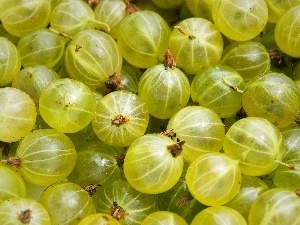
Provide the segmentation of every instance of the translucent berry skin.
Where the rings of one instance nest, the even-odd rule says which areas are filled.
[[[92,22],[95,18],[93,11],[86,2],[82,1],[60,1],[54,8],[51,14],[50,19],[50,24],[52,28],[59,32],[69,35],[73,37],[79,32],[88,29],[95,28]]]
[[[170,29],[168,25],[162,17],[158,14],[152,11],[143,10],[133,13],[125,18],[121,23],[117,39],[119,47],[124,58],[131,64],[137,67],[142,68],[148,68],[157,64],[163,60],[164,54],[167,47],[170,33]]]
[[[191,162],[196,159],[199,155],[211,152],[219,152],[222,148],[223,142],[225,134],[225,128],[220,118],[214,111],[202,106],[186,106],[170,118],[168,125],[166,130],[172,130],[176,134],[176,138],[186,143],[183,146],[183,156],[186,161]]]
[[[178,28],[174,28],[171,34],[169,42],[169,47],[172,54],[175,59],[176,59],[177,67],[181,69],[185,72],[189,74],[195,74],[200,71],[211,66],[218,64],[221,58],[223,51],[223,42],[222,35],[212,22],[202,18],[189,18],[180,22],[177,26],[185,30],[186,34],[182,33]]]
[[[253,203],[257,198],[260,195],[269,189],[266,183],[259,178],[254,176],[252,176],[242,175],[242,179],[241,186],[239,192],[231,201],[224,205],[226,206],[236,210],[243,216],[246,221],[248,221],[248,217],[250,208]]]
[[[67,71],[71,78],[78,80],[82,82],[88,86],[94,88],[100,87],[112,75],[116,72],[119,72],[121,69],[122,61],[122,57],[115,41],[111,36],[103,32],[93,29],[95,30],[85,30],[80,32],[75,36],[73,38],[71,42],[68,46],[65,53],[65,66]]]
[[[298,169],[292,169],[284,165],[279,165],[276,169],[272,174],[272,181],[275,186],[275,187],[284,188],[288,190],[294,191],[298,189],[300,185],[300,170]],[[300,158],[296,158],[294,159],[285,161],[286,164],[295,166],[296,168],[300,168]]]
[[[65,49],[66,43],[58,35],[53,33],[47,29],[40,29],[29,33],[23,36],[19,41],[17,47],[20,53],[21,57],[21,62],[23,67],[26,67],[38,65],[43,65],[52,68],[61,64],[61,60],[62,60]]]
[[[297,0],[290,0],[280,1],[266,0],[266,3],[268,7],[268,22],[273,23],[277,23],[277,22],[287,11],[293,7],[298,6],[300,5],[300,2]]]
[[[283,162],[290,160],[296,159],[300,159],[300,128],[296,123],[292,123],[292,124],[283,129],[281,129],[281,132],[284,139],[284,143],[285,145],[286,151],[284,155]]]
[[[239,161],[241,172],[246,175],[253,176],[259,176],[267,174],[275,170],[278,165],[277,160],[282,160],[285,150],[283,139],[279,129],[267,120],[259,117],[247,117],[237,121],[230,127],[225,136],[223,147],[224,152],[231,157]]]
[[[214,207],[209,207],[203,210],[196,215],[194,219],[190,225],[228,225],[226,224],[235,225],[247,225],[246,221],[240,213],[234,209],[224,206],[212,206]]]
[[[238,193],[240,187],[241,179],[241,173],[238,162],[230,157],[222,153],[208,153],[200,156],[189,165],[186,175],[186,182],[189,189],[192,195],[201,203],[205,205],[212,206],[219,206],[225,204],[235,197]]]
[[[298,195],[291,191],[285,189],[279,188],[274,188],[265,192],[259,196],[250,208],[248,224],[251,225],[278,224],[283,225],[296,225],[300,224],[300,216],[299,218],[300,210],[300,200]]]
[[[68,182],[64,182],[62,183],[57,183],[50,186],[43,192],[39,199],[39,201],[45,208],[48,212],[51,218],[52,225],[77,225],[79,222],[81,220],[87,216],[96,213],[94,204],[91,198],[87,192],[80,186],[76,184]]]
[[[48,125],[57,130],[64,133],[74,133],[83,129],[91,122],[94,117],[96,105],[95,99],[93,94],[91,90],[85,85],[81,82],[69,78],[65,78],[53,82],[46,87],[42,92],[39,101],[39,107],[40,113],[43,118]]]
[[[13,80],[20,70],[21,66],[21,59],[20,54],[16,47],[12,42],[7,39],[3,37],[0,37],[0,56],[1,54],[0,61],[0,87],[3,86],[7,85],[11,82],[13,81]]]
[[[164,65],[160,64],[150,68],[145,71],[140,80],[138,86],[138,94],[141,99],[145,101],[148,107],[150,114],[155,117],[161,119],[165,119],[169,118],[181,109],[186,106],[190,97],[190,85],[188,80],[186,76],[182,71],[177,68],[168,68],[166,69]]]
[[[172,9],[177,8],[181,6],[183,4],[184,0],[150,0],[154,3],[159,7],[165,9]]]
[[[31,132],[35,124],[37,114],[35,105],[32,99],[24,92],[18,89],[9,87],[5,87],[0,89],[0,128],[1,126],[0,133],[0,140],[6,142],[14,142],[19,140]]]
[[[22,90],[30,96],[38,108],[39,99],[42,91],[44,89],[52,82],[59,79],[59,77],[55,71],[45,66],[41,65],[36,65],[34,66],[26,67],[19,72],[15,78],[12,83],[12,87],[15,88]]]
[[[214,66],[202,71],[198,72],[194,78],[191,84],[191,97],[193,101],[198,103],[203,106],[212,110],[220,116],[220,118],[226,118],[230,117],[240,110],[242,106],[242,94],[238,91],[233,89],[236,88],[242,91],[245,89],[246,85],[245,81],[240,74],[233,69],[227,66]]]
[[[21,175],[21,174],[16,171],[12,168],[4,164],[0,164],[0,178],[1,176],[0,185],[0,204],[4,201],[8,199],[19,197],[25,197],[26,193],[26,188],[24,180]]]
[[[52,225],[49,213],[48,213],[43,205],[37,201],[29,198],[19,197],[20,198],[15,198],[9,199],[5,201],[0,204],[0,224],[11,225],[21,225],[25,224],[34,225]],[[26,214],[23,216],[21,215],[24,213]],[[30,215],[30,218],[28,218],[28,214]],[[25,213],[28,210],[29,213]]]
[[[80,222],[78,225],[121,225],[121,224],[118,220],[114,218],[110,215],[105,213],[94,213],[96,214],[92,214],[86,217],[82,220]]]
[[[212,16],[212,8],[214,1],[210,0],[186,0],[186,3],[187,7],[192,14],[193,16],[197,17],[204,18],[212,22],[213,21]]]
[[[202,210],[207,207],[194,198],[189,191],[187,186],[185,177],[186,173],[189,163],[185,161],[183,171],[179,181],[169,190],[157,195],[157,206],[160,211],[167,211],[175,213],[183,218],[189,225],[194,217]]]
[[[118,164],[118,159],[121,160],[125,155],[125,148],[117,148],[106,144],[98,140],[99,141],[89,141],[80,145],[81,146],[76,147],[77,153],[77,157],[76,164],[72,172],[68,178],[69,181],[76,183],[82,186],[92,184],[97,184],[101,181],[101,185],[109,185],[115,181],[122,178],[123,173],[122,164]]]
[[[248,85],[246,90],[242,96],[242,104],[244,109],[248,116],[261,117],[266,119],[278,127],[282,128],[287,126],[294,122],[295,118],[299,115],[300,111],[300,96],[298,88],[294,81],[290,78],[285,75],[285,74],[273,72],[269,72],[263,76],[256,79]]]
[[[16,156],[21,159],[21,165],[20,170],[25,180],[37,185],[49,185],[64,180],[71,172],[75,166],[77,153],[73,144],[69,138],[64,134],[53,129],[39,129],[32,132],[23,138],[16,151]]]
[[[183,159],[181,155],[174,157],[166,147],[176,143],[169,138],[160,134],[148,134],[139,138],[131,144],[127,151],[124,163],[124,172],[127,179],[131,186],[142,193],[153,194],[161,193],[170,189],[176,184],[180,177],[183,170]]]
[[[300,35],[298,31],[299,31],[300,27],[300,6],[297,6],[292,8],[288,11],[280,18],[276,24],[275,31],[275,39],[276,43],[281,50],[285,53],[292,57],[299,58],[300,56]]]
[[[105,186],[98,192],[92,197],[95,202],[96,208],[98,213],[104,213],[112,215],[114,218],[118,218],[118,210],[113,210],[114,202],[118,206],[122,208],[123,214],[121,214],[119,218],[119,222],[123,225],[128,225],[126,224],[135,225],[140,225],[143,219],[144,219],[150,214],[157,211],[156,202],[156,198],[154,195],[146,194],[140,192],[136,190],[124,179],[120,179],[110,185]]]
[[[268,18],[268,9],[266,4],[264,0],[217,0],[213,5],[212,16],[213,14],[213,19],[216,25],[224,35],[233,40],[240,41],[244,41],[249,40],[253,38],[258,35],[264,28],[267,22]]]
[[[152,213],[145,218],[142,222],[141,225],[171,225],[169,224],[176,225],[188,225],[188,224],[182,217],[175,213],[167,211],[157,211],[153,213]]]
[[[125,12],[126,5],[125,4],[123,0],[101,0],[97,5],[94,10],[95,19],[102,22],[106,23],[110,28],[110,30],[106,33],[110,34],[115,40],[117,38],[118,32],[120,25],[121,21],[126,17]]]
[[[3,26],[9,33],[15,36],[21,37],[32,31],[39,30],[37,29],[45,28],[48,24],[50,19],[51,11],[51,5],[50,1],[46,0],[12,0],[8,1],[9,7],[0,15]]]
[[[101,141],[113,146],[120,147],[126,147],[130,145],[134,140],[138,138],[144,134],[148,125],[149,117],[148,109],[146,103],[140,99],[140,97],[130,92],[124,91],[116,91],[108,94],[101,99],[97,105],[94,119],[92,123],[94,131]],[[120,114],[125,121],[118,124],[113,122],[117,119]]]
[[[243,78],[246,83],[250,82],[256,77],[265,73],[269,71],[271,65],[269,53],[264,45],[259,42],[253,41],[247,41],[243,42],[234,42],[226,47],[223,53],[222,60],[221,58],[220,64],[223,65],[228,66],[232,68],[238,72]]]

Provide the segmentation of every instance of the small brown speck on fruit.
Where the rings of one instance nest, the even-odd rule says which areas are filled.
[[[20,221],[24,224],[29,224],[31,220],[32,216],[31,217],[32,211],[28,209],[24,211],[22,211],[20,212],[18,216],[19,216]]]
[[[114,125],[118,127],[122,125],[122,124],[126,124],[129,123],[129,118],[126,117],[120,114],[116,116],[116,118],[111,120],[111,125]]]
[[[163,135],[164,135],[172,139],[172,138],[176,137],[176,134],[173,130],[172,128],[171,130],[167,130],[159,133]]]
[[[134,4],[129,2],[129,0],[123,0],[126,6],[125,11],[125,15],[127,16],[135,12],[140,11],[139,7],[138,6]]]
[[[172,55],[171,54],[170,50],[168,47],[167,49],[164,56],[165,59],[164,64],[166,71],[169,68],[176,67],[176,62]]]
[[[125,218],[127,214],[123,208],[117,204],[118,203],[114,201],[113,204],[110,209],[110,215],[116,219],[118,220],[122,219],[126,219]]]
[[[97,189],[97,187],[102,186],[101,184],[89,184],[91,185],[82,186],[83,189],[91,196],[92,196],[96,193]]]
[[[18,170],[21,164],[21,158],[17,157],[8,157],[10,158],[0,160],[1,163],[6,163],[4,164],[10,165],[16,169]]]
[[[82,47],[83,46],[77,45],[75,47],[75,52],[79,52],[79,51]]]
[[[116,162],[117,160],[117,164],[119,167],[123,166],[125,157],[125,154],[121,154],[117,156],[115,156]]]
[[[176,203],[177,206],[181,207],[187,205],[190,201],[194,199],[194,198],[189,191],[187,194],[180,196],[177,202]]]
[[[182,148],[182,147],[185,142],[186,141],[179,141],[179,142],[167,146],[167,150],[170,151],[170,152],[174,158],[180,155],[183,149]]]
[[[106,88],[108,89],[107,94],[114,91],[118,91],[122,89],[123,87],[121,81],[121,75],[116,73],[115,73],[109,77],[109,78],[105,83]]]

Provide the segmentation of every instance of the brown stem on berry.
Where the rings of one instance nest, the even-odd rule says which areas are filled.
[[[125,11],[125,15],[127,16],[135,12],[140,11],[139,7],[138,6],[134,4],[129,2],[129,0],[123,0],[126,6]]]
[[[18,216],[20,220],[23,224],[30,224],[30,222],[32,218],[31,214],[32,212],[32,211],[28,209],[24,211],[21,211],[18,215]]]
[[[167,150],[170,151],[170,152],[174,158],[180,155],[183,149],[182,148],[182,147],[185,142],[186,141],[180,141],[174,144],[170,145],[167,146]]]
[[[223,78],[222,79],[223,83],[225,84],[233,90],[237,92],[242,94],[244,91],[239,89],[237,86],[231,84]]]
[[[190,201],[194,199],[194,198],[189,191],[188,193],[187,193],[184,195],[180,196],[177,202],[176,201],[176,206],[183,207],[181,206],[187,205]]]
[[[176,137],[176,134],[173,130],[173,129],[169,130],[168,130],[158,133],[164,135],[172,139],[172,138]]]
[[[79,51],[82,47],[83,46],[77,45],[75,47],[75,52],[79,52]]]
[[[97,187],[102,186],[101,184],[89,184],[91,185],[82,186],[83,189],[91,196],[92,196],[96,193],[97,189]]]
[[[281,165],[286,167],[291,170],[300,170],[300,168],[298,168],[295,164],[291,163],[290,164],[282,162],[278,160],[274,160]]]
[[[73,38],[67,34],[63,33],[60,32],[56,30],[51,27],[47,28],[50,29],[48,30],[62,37],[67,41],[71,41]]]
[[[8,157],[10,158],[0,160],[1,163],[6,163],[4,164],[10,165],[17,169],[18,170],[21,164],[21,158],[17,157]]]
[[[295,192],[299,197],[300,195],[300,188],[298,189],[296,189]]]
[[[129,118],[126,117],[120,114],[116,116],[116,118],[111,120],[111,125],[114,125],[118,127],[122,125],[122,124],[126,124],[129,123]]]
[[[164,64],[166,71],[169,68],[176,67],[176,62],[173,56],[172,56],[170,51],[168,47],[164,56],[165,60],[164,59]]]
[[[126,154],[121,154],[117,156],[115,156],[116,162],[117,160],[117,165],[120,167],[122,167],[124,163],[125,155]]]
[[[183,28],[178,26],[174,26],[175,29],[176,27],[179,31],[180,32],[185,35],[188,35],[188,38],[191,39],[191,40],[196,38],[196,37],[187,31]]]
[[[109,78],[105,83],[106,88],[108,89],[107,94],[111,92],[118,91],[122,89],[123,87],[121,82],[121,78],[120,74],[114,73],[114,74],[109,77]]]
[[[113,204],[110,209],[110,215],[116,219],[118,220],[122,219],[126,219],[125,218],[127,214],[123,208],[117,204],[118,203],[114,201]]]

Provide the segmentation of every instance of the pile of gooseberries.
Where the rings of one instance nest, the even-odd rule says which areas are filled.
[[[226,225],[300,225],[300,10],[300,0],[271,1],[265,0],[0,0],[0,224],[11,225]]]

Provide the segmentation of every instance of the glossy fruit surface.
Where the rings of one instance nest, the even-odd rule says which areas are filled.
[[[142,136],[145,132],[148,124],[149,118],[148,108],[146,104],[140,97],[135,94],[125,91],[116,91],[109,94],[102,98],[97,105],[96,109],[95,116],[92,123],[94,131],[100,140],[110,145],[118,147],[126,147],[130,145],[133,141]]]
[[[169,138],[160,134],[148,134],[139,138],[132,143],[127,151],[124,163],[124,173],[130,185],[142,193],[153,194],[161,193],[168,190],[177,183],[183,170],[183,159],[180,153],[180,146],[175,145],[178,144]]]
[[[249,40],[253,38],[258,35],[264,28],[267,22],[268,18],[268,10],[267,5],[264,0],[217,0],[213,5],[212,16],[213,14],[213,19],[216,25],[224,35],[233,40],[240,41],[244,41]]]
[[[151,11],[145,10],[133,13],[127,17],[121,22],[119,32],[117,38],[119,47],[124,58],[131,64],[137,67],[142,68],[148,68],[154,65],[163,60],[164,52],[168,45],[168,40],[170,33],[170,29],[168,25],[160,15]]]
[[[226,155],[222,153],[208,153],[200,156],[190,164],[186,174],[186,182],[189,189],[192,195],[200,202],[205,205],[212,206],[217,206],[225,204],[238,194],[241,182],[241,174],[238,162]]]
[[[9,225],[21,225],[25,224],[34,225],[52,225],[50,218],[50,216],[42,204],[35,200],[28,198],[21,197],[9,199],[5,201],[0,204],[0,223],[4,225],[4,224]]]
[[[70,174],[74,167],[77,153],[73,144],[69,138],[64,134],[53,129],[39,129],[32,132],[23,138],[16,151],[16,156],[21,159],[21,164],[20,171],[24,177],[27,181],[37,185],[49,185],[59,181],[63,180]]]
[[[34,126],[36,119],[37,114],[36,107],[32,99],[24,92],[18,89],[9,87],[5,87],[0,89],[0,127],[1,125],[0,134],[0,140],[6,142],[14,142],[19,140],[25,136],[30,133],[30,132]]]
[[[300,212],[300,202],[299,197],[293,192],[285,189],[275,188],[265,192],[259,196],[252,206],[249,213],[249,218],[248,225],[256,225],[269,224],[274,222],[272,221],[276,221],[276,224],[289,225],[295,225],[300,223],[299,210]]]
[[[187,106],[181,110],[173,116],[171,118],[168,123],[167,130],[174,132],[174,135],[180,140],[185,142],[183,146],[183,151],[182,153],[185,160],[191,162],[196,159],[199,155],[211,152],[216,152],[220,151],[222,147],[225,134],[225,128],[219,116],[213,111],[205,107],[201,106]]]
[[[45,208],[48,212],[51,218],[52,225],[78,225],[79,221],[87,216],[95,213],[95,207],[89,195],[83,188],[76,184],[68,182],[64,182],[62,183],[57,183],[53,185],[48,187],[42,194],[39,201]]]
[[[47,124],[53,128],[61,132],[66,133],[74,133],[83,129],[91,122],[94,117],[96,105],[95,99],[93,94],[91,90],[87,86],[80,82],[76,80],[66,78],[64,79],[60,79],[49,84],[43,91],[39,99],[39,108],[41,115]]]
[[[223,50],[223,40],[221,34],[212,22],[202,18],[197,18],[195,17],[186,19],[177,24],[177,25],[172,31],[169,42],[169,47],[175,59],[176,59],[177,67],[189,74],[195,74],[200,71],[214,65],[218,64],[221,58]]]
[[[300,16],[300,6],[295,6],[297,7],[293,7],[288,11],[280,18],[276,24],[275,31],[275,39],[277,44],[282,51],[289,55],[293,57],[299,58],[300,54],[298,50],[295,50],[300,48],[299,33],[295,31],[300,28],[300,24],[299,20]]]
[[[282,160],[285,150],[282,135],[277,127],[265,119],[257,117],[247,117],[236,122],[230,127],[225,136],[223,147],[224,152],[231,157],[239,161],[239,165],[242,173],[246,175],[255,176],[265,175],[275,170],[278,165],[278,161]]]
[[[149,113],[153,116],[161,119],[165,119],[169,118],[181,109],[185,107],[189,100],[190,96],[190,85],[188,80],[186,76],[182,71],[177,68],[167,68],[162,64],[151,67],[146,70],[140,79],[138,86],[138,94],[146,103],[149,109]]]

